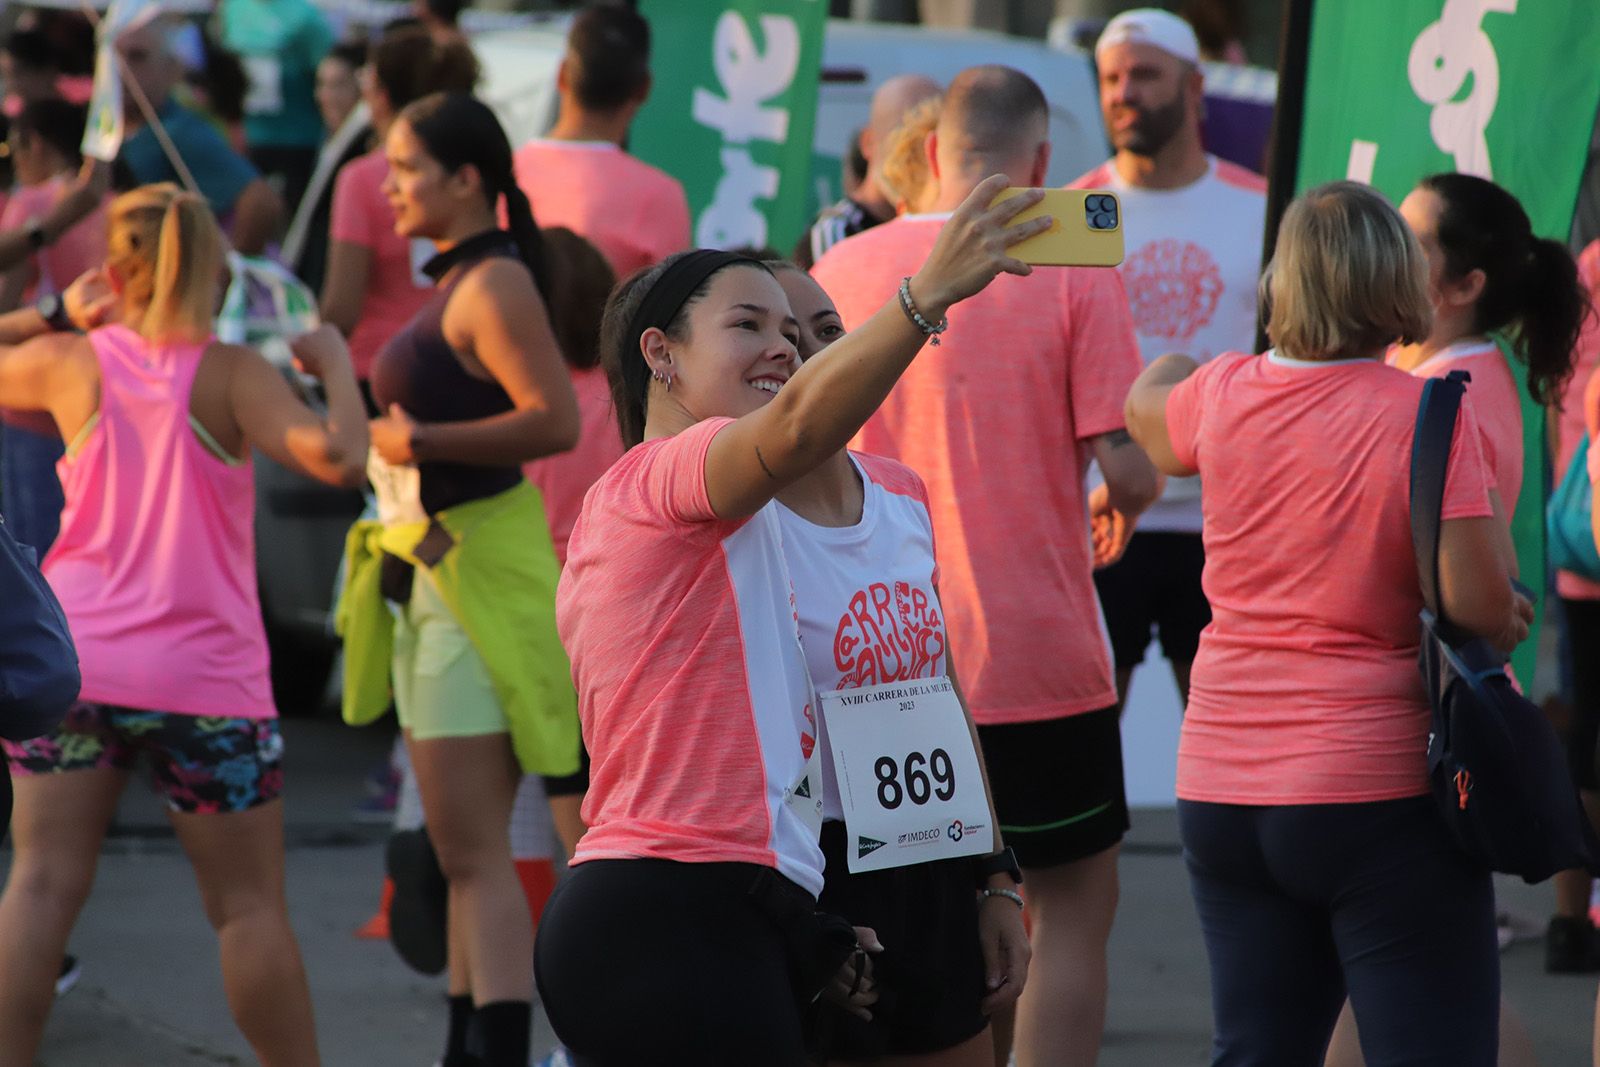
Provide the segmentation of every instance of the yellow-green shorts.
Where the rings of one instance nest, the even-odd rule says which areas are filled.
[[[466,632],[449,608],[428,568],[419,566],[415,570],[411,599],[404,610],[398,612],[394,632],[393,684],[396,709],[402,727],[415,740],[482,736],[509,732],[509,722],[494,690],[487,667]]]

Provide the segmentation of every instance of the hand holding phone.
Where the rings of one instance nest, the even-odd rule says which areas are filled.
[[[1010,255],[1034,265],[1115,267],[1124,259],[1124,242],[1120,202],[1115,194],[1106,190],[1048,189],[1038,204],[1021,212],[1010,222],[1014,224],[1047,215],[1055,220],[1047,232],[1019,243],[1011,248]],[[1020,187],[1001,191],[993,204],[1026,191]]]

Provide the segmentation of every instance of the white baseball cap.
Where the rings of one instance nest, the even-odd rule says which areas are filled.
[[[1180,17],[1163,10],[1152,8],[1141,8],[1123,12],[1110,21],[1096,43],[1095,52],[1097,59],[1106,48],[1122,44],[1145,44],[1152,45],[1183,61],[1193,64],[1199,62],[1199,48],[1196,36],[1190,24]]]

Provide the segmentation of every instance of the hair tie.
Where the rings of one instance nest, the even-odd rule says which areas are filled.
[[[739,263],[761,266],[759,261],[745,254],[711,249],[701,249],[686,253],[680,258],[672,262],[650,286],[630,319],[629,336],[634,347],[644,332],[651,328],[666,329],[691,296],[710,276],[728,265]]]

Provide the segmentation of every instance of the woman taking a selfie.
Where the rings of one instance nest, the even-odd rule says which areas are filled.
[[[557,608],[593,762],[575,874],[556,892],[542,921],[536,961],[542,1000],[559,1035],[581,1063],[630,1064],[650,1061],[661,1033],[673,1034],[676,1055],[687,1060],[795,1065],[805,1063],[800,1007],[833,981],[835,997],[867,1012],[871,980],[859,950],[877,948],[872,932],[814,919],[824,862],[816,841],[821,812],[810,783],[817,751],[814,701],[800,644],[774,496],[839,452],[876,408],[949,310],[1002,272],[1029,273],[1007,248],[1050,225],[1046,219],[1008,228],[1014,215],[1040,198],[1030,192],[990,209],[1005,180],[991,177],[952,216],[924,267],[873,319],[802,368],[796,350],[801,334],[782,288],[764,264],[733,253],[687,252],[625,280],[609,302],[603,345],[627,452],[591,490],[571,541]],[[714,998],[695,983],[660,983],[661,969],[717,977]],[[603,1010],[591,998],[600,986],[610,990]]]

